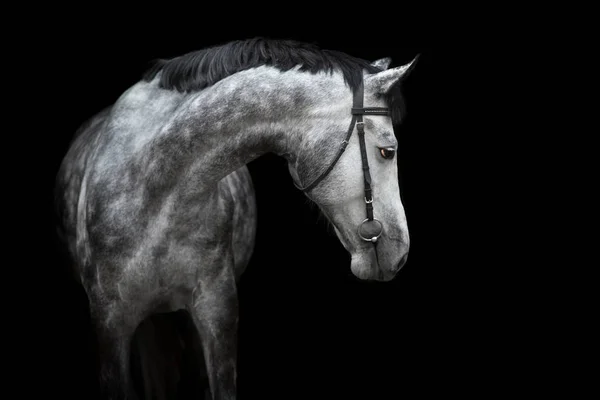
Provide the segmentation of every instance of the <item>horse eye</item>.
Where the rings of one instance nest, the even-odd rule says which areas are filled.
[[[380,148],[380,153],[382,157],[386,159],[390,159],[394,157],[395,153],[395,150],[392,148]]]

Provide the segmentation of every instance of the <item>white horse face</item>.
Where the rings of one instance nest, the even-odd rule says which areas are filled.
[[[355,127],[344,152],[328,175],[307,194],[321,209],[332,224],[338,237],[352,258],[351,269],[354,275],[360,279],[390,281],[407,261],[409,247],[409,236],[405,212],[400,196],[396,153],[398,145],[390,116],[380,115],[363,116],[365,136],[365,149],[371,181],[373,214],[375,221],[365,221],[367,217],[363,165],[358,134]],[[364,77],[364,107],[387,107],[383,95],[405,75],[412,63],[403,66]],[[348,123],[350,118],[348,106],[330,112],[338,127]],[[319,162],[318,157],[313,157],[313,162]]]

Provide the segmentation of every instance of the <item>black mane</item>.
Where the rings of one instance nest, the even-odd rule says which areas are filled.
[[[186,92],[198,91],[240,71],[264,65],[272,66],[282,71],[286,71],[300,65],[300,70],[312,73],[340,71],[347,85],[354,91],[362,81],[363,70],[372,73],[381,72],[379,68],[372,66],[370,62],[338,51],[321,49],[315,45],[291,40],[277,40],[262,38],[233,41],[225,44],[196,51],[168,60],[157,60],[143,76],[143,80],[150,81],[161,71],[159,85],[163,88]],[[403,103],[398,91],[393,90],[386,96],[393,111],[393,120],[398,121]]]

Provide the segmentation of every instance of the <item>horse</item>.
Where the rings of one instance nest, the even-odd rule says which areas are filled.
[[[212,399],[235,399],[238,309],[237,284],[252,255],[257,222],[254,189],[246,164],[268,152],[285,158],[292,181],[322,212],[351,256],[350,271],[361,280],[391,281],[407,261],[410,239],[399,189],[394,126],[403,116],[400,85],[417,60],[391,69],[391,58],[369,61],[307,43],[258,37],[201,49],[168,60],[159,59],[111,105],[88,120],[76,132],[57,172],[55,191],[59,235],[69,255],[74,275],[85,291],[99,350],[99,386],[105,399],[138,399],[129,368],[132,338],[139,325],[152,314],[187,310],[201,343],[202,357]]]

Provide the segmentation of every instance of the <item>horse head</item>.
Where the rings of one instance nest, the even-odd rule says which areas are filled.
[[[396,68],[388,69],[391,60],[387,58],[372,63],[381,71],[374,73],[365,73],[357,89],[350,93],[346,87],[327,90],[326,102],[314,102],[326,108],[326,112],[314,112],[321,116],[310,135],[313,140],[305,140],[299,152],[290,158],[289,169],[298,186],[318,206],[332,224],[339,239],[351,256],[351,272],[360,279],[390,281],[407,261],[410,242],[405,212],[401,199],[398,179],[397,156],[398,141],[395,136],[388,95],[407,75],[416,60]]]

